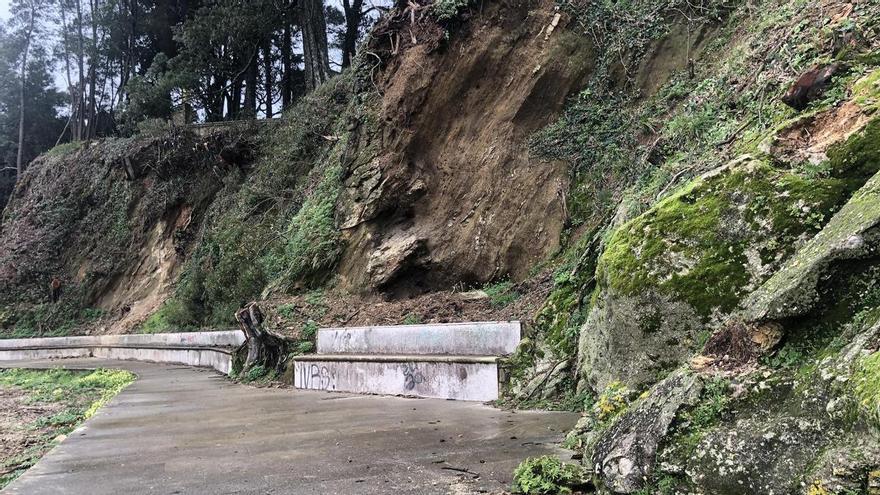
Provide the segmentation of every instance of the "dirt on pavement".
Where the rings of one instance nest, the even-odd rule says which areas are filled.
[[[28,451],[38,447],[42,443],[41,439],[50,431],[52,427],[34,427],[38,419],[51,416],[61,411],[63,405],[59,403],[29,403],[29,393],[19,389],[0,386],[0,487],[4,478],[18,470],[28,467]]]

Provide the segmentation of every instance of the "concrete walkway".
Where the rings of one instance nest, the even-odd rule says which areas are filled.
[[[554,447],[578,418],[574,413],[509,412],[474,403],[429,399],[410,399],[282,389],[262,389],[235,384],[214,371],[171,365],[89,359],[6,363],[2,366],[87,368],[100,367],[128,369],[140,377],[2,493],[9,494],[295,494],[433,494],[500,493],[509,487],[513,469],[524,457],[565,452]]]

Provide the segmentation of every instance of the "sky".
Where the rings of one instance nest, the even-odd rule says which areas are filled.
[[[0,0],[0,19],[6,20],[9,16],[9,6],[11,2],[11,0]]]

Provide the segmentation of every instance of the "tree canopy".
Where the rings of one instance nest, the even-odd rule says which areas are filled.
[[[10,20],[0,27],[0,153],[6,182],[14,181],[20,148],[22,165],[58,143],[136,132],[141,122],[157,119],[193,122],[275,117],[339,70],[350,65],[360,38],[382,7],[359,0],[343,0],[339,7],[313,0],[13,0]]]

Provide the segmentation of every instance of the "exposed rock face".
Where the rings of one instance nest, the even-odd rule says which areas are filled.
[[[409,235],[402,235],[388,240],[371,254],[366,269],[371,285],[378,288],[382,288],[397,277],[405,273],[407,268],[425,252],[425,239]]]
[[[697,345],[698,335],[736,309],[742,298],[768,278],[793,252],[795,246],[815,234],[848,197],[850,182],[835,178],[808,178],[750,157],[744,157],[702,177],[617,230],[599,259],[596,278],[600,291],[580,334],[580,368],[584,377],[594,390],[601,390],[611,382],[619,379],[636,388],[655,379],[658,373],[674,368],[689,357]]]
[[[709,434],[698,447],[695,462],[699,467],[694,470],[693,479],[708,493],[723,495],[735,495],[743,493],[794,493],[800,484],[800,477],[817,452],[823,449],[831,433],[822,420],[798,417],[777,417],[770,421],[765,418],[757,417],[739,421]]]
[[[880,244],[880,175],[875,175],[828,224],[823,230],[797,253],[790,261],[751,296],[746,304],[746,318],[752,320],[779,320],[810,312],[820,301],[824,285],[832,280],[836,268],[857,260],[878,262]]]
[[[616,380],[621,379],[631,384],[649,383],[663,371],[676,366],[691,354],[691,348],[696,345],[698,335],[704,328],[699,314],[687,303],[678,301],[667,295],[652,291],[630,296],[620,296],[609,291],[601,294],[583,326],[580,338],[581,366],[594,390],[600,391]],[[653,322],[654,328],[646,328],[645,322]]]
[[[703,386],[699,377],[686,371],[678,371],[659,383],[651,390],[650,395],[639,402],[633,408],[622,415],[597,442],[593,451],[592,459],[595,474],[602,480],[604,486],[615,493],[629,494],[641,489],[652,472],[658,448],[682,405],[692,404],[699,396]]]
[[[696,448],[696,454],[688,464],[687,472],[704,493],[731,495],[747,492],[752,493],[803,493],[804,487],[813,484],[828,491],[819,493],[844,493],[848,489],[858,494],[865,484],[867,473],[880,464],[880,448],[873,435],[869,417],[858,409],[857,399],[852,395],[851,384],[863,358],[871,354],[880,334],[880,323],[875,323],[857,335],[839,352],[822,360],[810,375],[801,378],[784,374],[755,380],[746,399],[735,406],[735,415],[708,433]]]
[[[871,171],[874,145],[864,144],[874,131],[871,126],[830,153],[832,169],[827,181],[811,184],[812,192],[827,186],[829,194],[850,199],[840,208],[809,205],[808,211],[824,211],[831,218],[813,238],[789,237],[787,260],[778,257],[772,266],[780,266],[770,278],[759,270],[740,282],[744,291],[755,290],[744,302],[747,328],[765,330],[754,344],[765,354],[781,341],[805,349],[824,346],[825,353],[794,367],[754,363],[740,371],[722,398],[701,397],[700,379],[678,371],[649,389],[647,398],[637,402],[602,435],[592,451],[592,463],[605,488],[616,493],[631,493],[664,476],[682,483],[678,487],[690,493],[727,495],[759,493],[862,493],[880,462],[880,449],[876,441],[880,395],[876,383],[880,383],[880,311],[874,299],[862,300],[874,288],[880,233],[880,174],[873,175],[851,197],[849,192]],[[623,307],[613,282],[606,281],[596,307],[603,320],[592,314],[584,331],[609,326],[608,333],[581,334],[583,366],[600,386],[603,382],[595,364],[608,361],[600,371],[631,370],[620,362],[632,363],[632,370],[642,370],[648,362],[626,347],[654,350],[654,335],[638,335],[636,323],[617,316],[623,310],[638,322],[651,321],[646,312],[652,303],[663,318],[681,311],[668,300],[651,300],[642,294],[624,299],[640,301]],[[653,233],[662,232],[661,264],[648,260],[646,272],[629,273],[660,291],[668,281],[687,277],[700,260],[676,255],[681,246],[703,245],[697,230],[680,229],[687,216],[678,216],[679,231],[661,229],[665,200],[643,219],[621,229],[639,240],[627,239],[626,249],[619,256],[650,253]],[[708,198],[726,196],[730,184],[738,184],[734,197],[743,197],[773,176],[757,173],[761,165],[751,164],[748,181],[715,182],[709,194],[695,194],[741,165],[702,179],[687,190],[692,205],[705,204]],[[737,237],[758,247],[774,234],[777,242],[794,232],[790,226],[780,229],[777,215],[762,237]],[[763,196],[785,198],[778,206],[791,211],[784,201],[797,195],[775,187],[794,179],[783,174]],[[657,327],[679,339],[693,329],[681,324],[671,327],[660,323]],[[836,344],[803,334],[822,332],[823,325],[832,326]],[[709,400],[719,400],[717,408],[701,408],[702,419],[695,425],[693,411]],[[704,291],[719,287],[702,278],[690,280]],[[599,274],[606,273],[615,262],[600,261]],[[728,230],[711,229],[722,240],[728,237]],[[679,299],[699,308],[685,291]],[[829,312],[821,324],[809,319]],[[755,217],[742,216],[738,222],[748,225]],[[689,232],[683,244],[677,233]],[[615,250],[613,238],[606,254]],[[731,221],[737,216],[719,215]],[[699,252],[712,252],[710,245]],[[805,207],[800,199],[793,204]]]
[[[566,18],[558,16],[551,1],[538,6],[487,4],[483,15],[456,35],[445,53],[425,44],[406,47],[377,80],[384,92],[378,123],[358,131],[356,158],[349,163],[338,211],[348,246],[339,269],[344,287],[407,294],[460,283],[473,284],[508,275],[521,280],[532,266],[556,250],[565,220],[564,198],[568,190],[568,175],[564,163],[549,163],[529,157],[528,135],[554,119],[568,96],[579,89],[594,57],[588,41],[565,30]],[[388,273],[406,273],[411,277],[375,277],[363,271],[364,264],[403,236],[424,239],[423,249],[406,260],[407,267],[389,268]],[[552,34],[544,29],[555,22]]]
[[[229,165],[221,161],[218,154],[232,137],[224,132],[199,138],[187,132],[176,131],[161,137],[139,137],[95,142],[65,153],[47,154],[34,161],[18,182],[15,194],[5,211],[0,259],[0,298],[3,304],[40,304],[48,301],[48,283],[54,276],[61,279],[64,289],[61,299],[53,308],[75,312],[80,306],[98,308],[110,315],[125,317],[117,325],[117,330],[129,330],[134,321],[154,311],[171,291],[184,257],[193,248],[207,208],[223,185],[224,176],[233,182],[237,176]],[[236,143],[244,148],[247,139]]]

